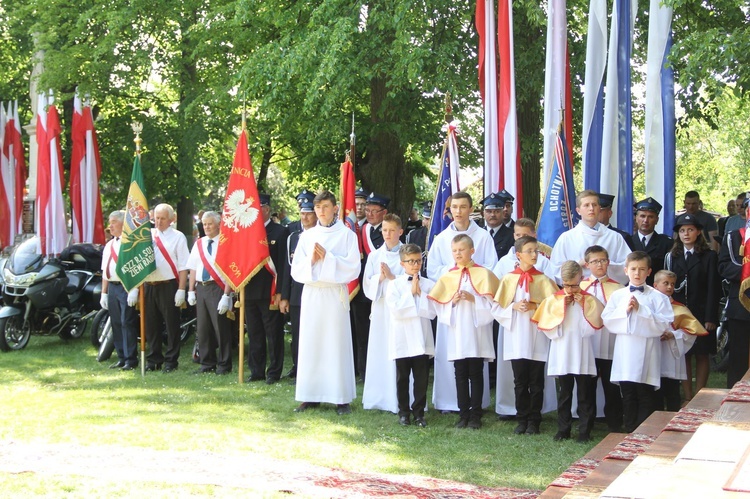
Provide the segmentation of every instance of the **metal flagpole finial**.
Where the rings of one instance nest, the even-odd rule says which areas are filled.
[[[143,129],[143,125],[139,122],[134,122],[130,125],[135,135],[134,141],[136,146],[136,154],[140,154],[141,150],[141,146],[142,140],[140,136]]]
[[[445,109],[445,119],[446,123],[451,123],[453,120],[452,110],[452,106],[451,93],[447,92],[444,99]]]

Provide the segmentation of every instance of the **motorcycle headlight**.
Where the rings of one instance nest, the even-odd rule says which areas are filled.
[[[12,286],[27,286],[31,285],[37,276],[37,272],[28,273],[17,276],[15,275],[7,269],[4,269],[3,275],[5,283]]]

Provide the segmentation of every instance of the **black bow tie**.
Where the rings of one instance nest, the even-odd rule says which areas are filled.
[[[644,286],[633,286],[631,285],[629,289],[631,293],[632,292],[637,291],[644,292]]]
[[[413,276],[409,276],[408,279],[408,281],[412,281],[414,278]]]

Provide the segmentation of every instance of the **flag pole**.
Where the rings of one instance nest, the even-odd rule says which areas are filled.
[[[139,287],[139,304],[140,312],[139,316],[140,330],[140,343],[141,371],[142,377],[145,377],[146,359],[145,345],[146,341],[145,334],[145,304],[144,287],[142,283]],[[135,155],[140,158],[142,140],[140,136],[143,129],[142,123],[136,122],[132,122],[131,127],[135,135],[134,144],[135,142]]]
[[[239,337],[238,380],[238,384],[243,384],[244,380],[244,372],[245,334],[245,285],[242,285],[239,289],[239,302],[240,306],[239,321]],[[243,99],[242,118],[242,122],[241,124],[243,133],[246,129],[246,93]]]

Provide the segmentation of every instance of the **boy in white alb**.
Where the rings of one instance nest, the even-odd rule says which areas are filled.
[[[629,279],[629,286],[616,291],[611,296],[602,314],[603,322],[610,332],[618,335],[614,347],[611,381],[620,384],[623,401],[623,422],[626,432],[632,432],[656,409],[658,402],[656,391],[660,387],[661,369],[661,358],[660,337],[669,328],[674,316],[669,298],[646,284],[646,278],[651,272],[649,255],[642,251],[634,251],[627,256],[625,271]]]
[[[515,240],[514,249],[519,262],[518,267],[503,277],[495,298],[498,305],[493,314],[503,328],[503,360],[510,361],[512,367],[517,425],[514,434],[538,434],[541,421],[541,414],[544,396],[545,366],[549,349],[549,339],[540,333],[531,319],[537,307],[546,297],[555,293],[558,289],[554,281],[535,268],[539,252],[536,238],[525,236]]]
[[[388,347],[389,337],[389,310],[386,306],[385,297],[388,286],[396,276],[402,274],[403,270],[400,264],[399,251],[401,244],[399,239],[403,231],[401,219],[396,214],[385,214],[381,227],[384,243],[369,255],[362,280],[363,290],[365,294],[372,302],[367,351],[366,373],[362,398],[363,409],[378,409],[397,413],[399,409],[396,394],[396,365],[389,355]]]
[[[658,409],[664,408],[668,411],[679,411],[681,407],[680,382],[687,379],[685,354],[693,345],[697,336],[703,336],[709,334],[702,324],[697,320],[686,306],[672,298],[678,275],[668,270],[661,270],[654,276],[654,289],[669,297],[675,318],[668,329],[661,335],[661,382]]]
[[[452,244],[452,253],[456,266],[441,277],[428,295],[437,312],[438,321],[446,327],[447,360],[454,365],[456,391],[460,418],[455,427],[477,429],[481,428],[482,400],[484,388],[484,363],[495,358],[495,353],[492,338],[492,317],[493,298],[497,290],[499,282],[494,274],[488,269],[474,264],[472,257],[474,250],[472,238],[464,233],[454,237]]]
[[[414,424],[422,428],[427,425],[424,415],[427,399],[427,390],[429,374],[429,359],[434,356],[434,342],[430,320],[435,317],[435,313],[428,300],[428,294],[434,285],[433,281],[420,276],[422,256],[420,247],[414,244],[401,245],[399,252],[400,263],[405,273],[391,281],[386,293],[385,300],[389,315],[388,342],[388,356],[396,362],[396,387],[398,403],[399,423],[405,426],[410,424],[410,414],[414,416]],[[409,405],[410,396],[409,391],[410,375],[413,376],[413,404]]]
[[[563,263],[560,270],[563,286],[562,290],[546,298],[538,308],[532,319],[537,325],[538,329],[550,338],[551,342],[547,368],[548,375],[557,376],[560,389],[558,395],[558,430],[553,439],[557,441],[570,438],[572,423],[572,401],[574,384],[577,388],[579,426],[577,442],[588,442],[595,417],[596,366],[591,339],[602,327],[601,314],[603,306],[599,300],[581,289],[582,267],[576,262],[571,260]]]
[[[604,403],[603,412],[610,432],[621,432],[622,420],[622,398],[620,392],[620,387],[611,382],[612,359],[613,355],[616,335],[610,333],[605,325],[592,340],[598,375],[601,381],[604,395]],[[588,248],[585,253],[586,268],[590,269],[591,275],[581,282],[581,288],[598,299],[606,306],[609,298],[614,291],[623,287],[621,284],[609,278],[607,274],[609,263],[609,258],[607,250],[600,246],[596,245]]]

